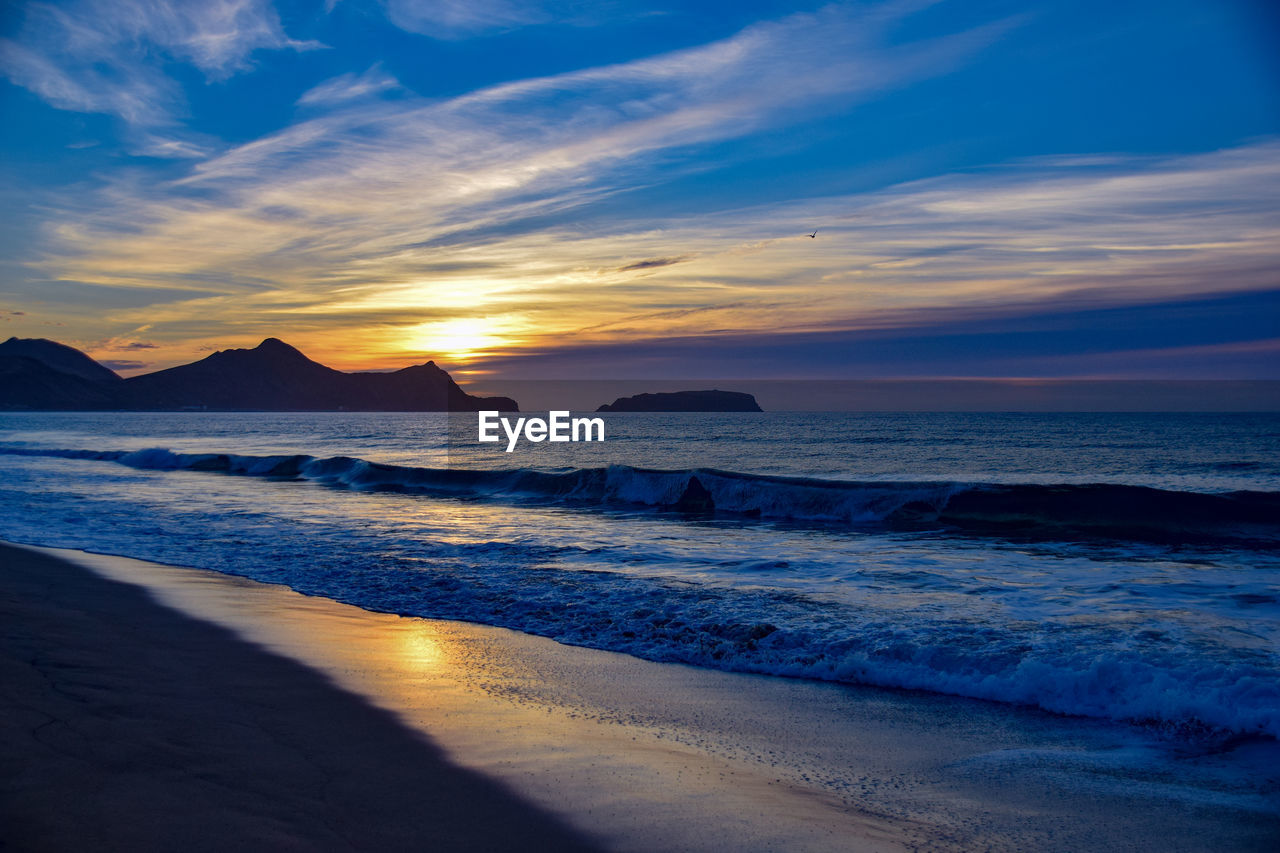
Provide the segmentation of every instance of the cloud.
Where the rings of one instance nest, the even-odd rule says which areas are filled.
[[[91,220],[59,229],[83,255],[64,254],[50,261],[65,276],[144,288],[185,275],[201,282],[198,298],[115,312],[120,322],[155,322],[171,331],[213,335],[228,324],[264,328],[285,322],[318,334],[327,328],[361,326],[369,347],[391,352],[423,318],[459,316],[502,318],[511,348],[724,335],[810,334],[835,329],[850,334],[977,317],[1015,317],[1032,312],[1145,304],[1274,286],[1280,246],[1280,144],[1261,143],[1232,150],[1185,157],[1127,159],[1122,167],[1023,165],[915,182],[875,192],[660,219],[593,219],[590,231],[574,226],[572,207],[559,218],[500,224],[509,207],[491,202],[467,211],[465,201],[427,208],[412,227],[400,217],[413,213],[362,205],[360,196],[298,199],[298,216],[247,215],[240,207],[164,205],[168,220],[144,203],[129,220],[151,223],[138,233],[98,232]],[[436,239],[418,244],[405,238],[425,226]],[[491,230],[467,230],[470,215],[492,224]],[[819,240],[800,235],[814,221],[822,223]],[[619,267],[619,256],[643,259]]]
[[[120,346],[119,349],[130,350],[137,350],[154,349],[159,348],[157,344],[146,342],[130,342]]]
[[[902,316],[897,324],[874,328],[721,334],[563,345],[485,361],[483,368],[511,377],[572,376],[588,364],[591,375],[618,379],[691,378],[952,378],[967,377],[1220,378],[1225,375],[1261,379],[1280,379],[1280,363],[1274,359],[1280,343],[1274,318],[1280,308],[1280,291],[1274,289],[1142,305],[1082,308],[1050,299],[1009,309],[921,311]]]
[[[714,145],[833,111],[855,114],[861,101],[965,63],[1009,27],[1003,22],[925,41],[893,45],[887,33],[899,21],[885,7],[830,7],[747,28],[726,40],[636,61],[496,85],[445,100],[368,98],[395,85],[378,67],[324,82],[302,98],[315,109],[287,128],[196,162],[176,181],[117,174],[96,193],[52,204],[41,268],[52,279],[169,294],[166,302],[113,308],[109,320],[131,329],[154,322],[156,340],[213,339],[287,324],[318,341],[338,327],[375,355],[420,348],[413,329],[448,318],[482,319],[504,332],[486,353],[530,347],[714,335],[798,334],[903,327],[938,312],[1041,310],[1046,301],[1083,308],[1138,304],[1272,286],[1280,257],[1280,145],[1270,140],[1210,154],[1142,158],[1088,155],[1021,162],[856,194],[722,210],[709,197],[689,196],[682,214],[651,216],[619,195],[715,164],[703,154]]]
[[[442,40],[456,40],[476,36],[494,35],[529,26],[551,24],[585,27],[642,16],[667,14],[663,11],[637,10],[631,5],[613,0],[595,0],[589,3],[582,0],[380,0],[389,21],[405,31]],[[327,0],[327,7],[331,10],[338,0]]]
[[[569,3],[541,3],[513,0],[383,0],[388,19],[398,27],[407,31],[442,39],[454,39],[476,34],[511,29],[552,19],[559,7],[572,7]]]
[[[674,265],[690,260],[694,256],[688,255],[681,256],[660,258],[652,258],[634,262],[618,268],[617,271],[622,272],[651,269]]]
[[[298,100],[299,105],[311,106],[318,105],[331,105],[368,97],[399,88],[400,84],[394,77],[384,72],[378,63],[362,74],[348,73],[331,79],[314,87],[302,95]]]
[[[124,371],[137,370],[151,366],[151,363],[131,360],[104,359],[97,362],[110,370],[117,371]]]
[[[70,111],[110,113],[133,125],[155,126],[172,124],[172,114],[179,109],[181,100],[176,85],[160,74],[140,65],[119,63],[105,71],[91,67],[69,67],[80,63],[62,62],[45,52],[11,40],[0,40],[0,69],[10,81],[35,93],[54,107]]]
[[[150,156],[199,157],[204,149],[188,140],[160,139],[159,133],[172,134],[186,103],[178,83],[164,72],[163,63],[175,61],[193,65],[210,81],[220,81],[250,67],[249,56],[259,49],[307,49],[318,45],[288,38],[269,0],[75,0],[62,6],[31,2],[23,4],[24,20],[15,38],[0,40],[0,73],[60,109],[114,115],[136,130],[144,130],[142,152]]]
[[[198,163],[188,178],[165,184],[139,185],[132,177],[119,179],[100,194],[96,211],[55,224],[56,254],[69,262],[60,273],[75,280],[140,286],[192,277],[219,280],[230,291],[308,282],[317,288],[412,280],[442,246],[462,247],[487,231],[510,229],[530,217],[559,215],[617,191],[650,163],[670,167],[673,153],[690,146],[723,141],[792,120],[798,112],[843,108],[911,79],[941,73],[992,39],[992,32],[976,31],[887,50],[876,44],[884,21],[865,20],[844,8],[754,26],[724,41],[630,63],[495,86],[446,101],[340,99],[332,110]],[[327,100],[358,87],[382,85],[376,71],[327,83],[309,95],[313,101]],[[270,213],[284,208],[303,212],[292,222]],[[476,255],[460,248],[452,261],[471,262]],[[504,265],[502,251],[488,255],[490,265]],[[130,234],[121,234],[120,222],[131,223]]]

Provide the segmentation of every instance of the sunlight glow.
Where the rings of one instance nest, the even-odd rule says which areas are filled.
[[[401,635],[400,660],[403,665],[412,672],[438,668],[447,660],[445,651],[434,631],[427,626],[410,622]]]
[[[437,354],[451,362],[466,362],[487,354],[495,348],[511,342],[505,337],[494,333],[493,324],[489,318],[457,318],[426,323],[409,328],[403,349]]]

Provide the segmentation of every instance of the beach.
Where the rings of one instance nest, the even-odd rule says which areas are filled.
[[[592,844],[489,780],[450,764],[437,747],[386,712],[334,687],[320,674],[255,647],[218,626],[157,606],[142,589],[110,581],[57,559],[7,546],[2,548],[4,636],[0,729],[3,733],[3,794],[0,799],[0,847],[7,850],[342,850],[477,849],[590,850]]]
[[[381,614],[241,578],[114,557],[5,546],[0,551],[3,621],[4,843],[7,849],[381,849],[550,850],[1267,849],[1280,832],[1274,742],[1263,739],[1197,749],[1119,727],[971,700],[718,672],[653,663],[485,626]]]

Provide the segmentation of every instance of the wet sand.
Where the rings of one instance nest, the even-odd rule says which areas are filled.
[[[595,848],[578,834],[483,776],[453,765],[419,732],[297,662],[264,651],[222,628],[157,605],[143,589],[109,580],[52,557],[0,546],[0,810],[0,850],[423,850],[589,850]]]
[[[1180,743],[1126,726],[1066,718],[967,700],[730,674],[643,661],[483,626],[380,614],[240,578],[119,558],[0,547],[0,849],[261,849],[672,850],[1123,849],[1146,850],[1268,849],[1280,835],[1280,753],[1272,741]]]

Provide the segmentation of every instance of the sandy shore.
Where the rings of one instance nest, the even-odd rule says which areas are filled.
[[[287,658],[266,652],[222,628],[156,605],[143,589],[111,581],[60,560],[0,545],[0,745],[0,848],[8,850],[244,850],[593,849],[582,837],[493,782],[448,762],[437,747],[391,714],[333,686],[325,677]]]
[[[374,613],[238,578],[111,557],[63,553],[77,562],[0,545],[0,849],[394,849],[839,850],[955,849],[1138,850],[1267,849],[1280,834],[1280,753],[1273,742],[1171,743],[1130,727],[1057,717],[980,702],[723,673],[647,662],[487,627]]]

